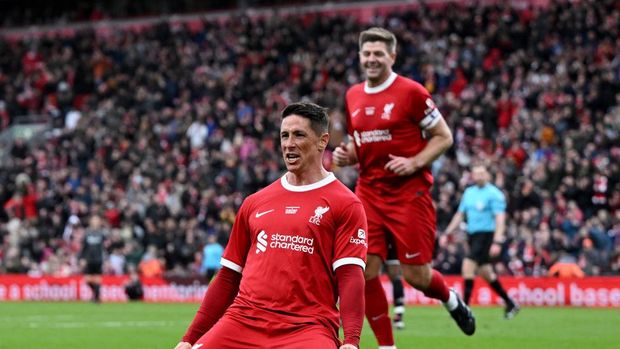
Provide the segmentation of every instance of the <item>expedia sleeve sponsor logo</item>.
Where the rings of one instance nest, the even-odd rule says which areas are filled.
[[[366,237],[366,233],[363,229],[359,229],[357,233],[357,238],[353,236],[351,236],[349,242],[352,244],[361,245],[365,245],[363,246],[367,247]]]
[[[358,238],[365,239],[366,237],[366,232],[362,229],[358,229]]]
[[[362,245],[366,247],[367,247],[367,243],[365,239],[361,239],[351,236],[349,241],[351,244]]]

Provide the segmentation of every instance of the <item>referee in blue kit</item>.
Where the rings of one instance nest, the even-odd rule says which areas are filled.
[[[486,280],[493,289],[505,301],[505,319],[512,319],[519,311],[518,305],[509,297],[499,281],[491,263],[491,258],[500,254],[505,238],[506,200],[502,191],[489,182],[490,175],[484,165],[474,165],[472,169],[472,177],[475,183],[465,190],[459,206],[457,212],[446,229],[446,233],[452,233],[465,218],[467,222],[467,231],[469,250],[469,254],[464,258],[462,266],[462,275],[464,279],[464,302],[469,304],[475,277],[477,272]]]

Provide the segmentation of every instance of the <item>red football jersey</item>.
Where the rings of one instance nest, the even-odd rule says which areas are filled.
[[[227,312],[231,316],[236,317],[267,329],[279,330],[313,324],[327,327],[337,337],[339,325],[339,314],[336,304],[338,296],[334,270],[342,265],[353,264],[365,268],[367,245],[367,228],[366,217],[360,200],[332,174],[324,179],[311,185],[295,186],[289,184],[285,176],[245,200],[240,209],[233,227],[230,239],[222,259],[222,265],[242,273],[239,294]]]
[[[346,109],[348,132],[354,142],[360,166],[359,184],[383,188],[381,189],[399,191],[406,189],[428,188],[432,185],[433,179],[429,167],[419,171],[412,176],[402,177],[384,168],[389,159],[389,153],[398,156],[411,157],[420,152],[427,144],[423,131],[436,125],[442,116],[434,104],[428,91],[421,84],[393,73],[384,83],[375,87],[369,87],[364,83],[354,85],[346,92]]]

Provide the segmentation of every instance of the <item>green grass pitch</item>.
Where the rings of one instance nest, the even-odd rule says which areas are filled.
[[[0,303],[0,349],[11,348],[67,348],[110,349],[172,349],[190,321],[198,305],[188,304],[111,303],[98,305],[89,303]],[[463,335],[443,308],[438,306],[408,307],[406,314],[406,329],[394,332],[399,349],[416,348],[535,349],[561,348],[565,349],[620,348],[617,335],[620,328],[620,310],[613,309],[559,308],[524,308],[514,320],[504,320],[502,309],[497,307],[473,307],[477,320],[477,333],[471,337]],[[361,348],[378,348],[370,330],[366,324],[362,337]]]

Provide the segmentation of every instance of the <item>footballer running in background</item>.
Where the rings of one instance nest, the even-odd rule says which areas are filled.
[[[94,214],[90,219],[89,225],[85,232],[80,255],[80,264],[84,274],[84,278],[87,284],[90,288],[92,292],[92,301],[98,303],[101,301],[100,296],[104,258],[104,241],[107,235],[103,225],[103,219],[98,214]]]
[[[359,176],[356,187],[356,193],[363,203],[368,217],[369,235],[368,261],[366,271],[366,316],[381,348],[394,348],[393,332],[389,316],[386,296],[378,277],[383,263],[387,257],[389,236],[393,239],[405,281],[429,297],[441,301],[465,334],[472,335],[475,331],[475,320],[470,310],[454,290],[448,288],[441,273],[431,267],[436,231],[436,215],[430,192],[433,181],[430,165],[453,144],[451,132],[429,93],[423,86],[392,71],[396,56],[396,37],[390,32],[382,28],[370,28],[359,35],[359,55],[361,66],[366,76],[366,81],[353,86],[346,92],[346,108],[347,126],[351,141],[336,148],[333,154],[334,163],[340,167],[359,163]]]

